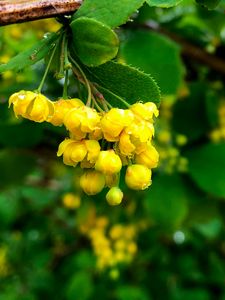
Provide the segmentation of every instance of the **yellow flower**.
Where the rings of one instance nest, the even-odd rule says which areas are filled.
[[[106,140],[109,141],[117,141],[120,134],[124,128],[125,127],[132,123],[134,117],[132,112],[129,110],[125,110],[117,108],[113,108],[103,116],[101,121],[101,125],[102,131]]]
[[[88,195],[95,195],[101,192],[105,185],[105,179],[104,175],[100,172],[93,170],[89,171],[88,171],[83,174],[80,179],[80,185],[84,192]]]
[[[72,109],[67,112],[64,118],[64,124],[69,131],[76,136],[77,130],[79,130],[84,133],[90,133],[95,130],[99,128],[100,128],[100,117],[98,113],[92,108],[86,106],[82,106],[82,107]]]
[[[141,164],[147,166],[149,168],[153,168],[157,167],[159,159],[159,155],[157,151],[153,146],[149,144],[147,147],[148,148],[139,154],[135,156],[135,161],[137,164]]]
[[[110,150],[102,151],[101,150],[95,165],[95,169],[102,172],[104,174],[113,174],[117,173],[121,170],[122,166],[122,163],[120,158],[112,149]]]
[[[60,99],[60,100],[53,102],[55,108],[55,112],[53,116],[49,121],[49,122],[55,126],[61,126],[63,123],[64,117],[65,115],[70,109],[79,107],[84,106],[84,104],[81,100],[77,99],[70,99],[66,100],[64,99]]]
[[[86,140],[84,141],[88,152],[87,157],[87,161],[89,161],[91,163],[95,163],[100,153],[100,146],[98,141],[94,140]]]
[[[63,160],[64,164],[72,166],[75,166],[84,159],[87,154],[87,149],[84,142],[75,141],[71,139],[65,139],[59,146],[58,153],[57,151],[57,156],[59,156],[63,155]]]
[[[121,153],[122,154],[126,156],[129,156],[134,152],[135,148],[134,144],[131,141],[131,137],[128,133],[127,134],[124,130],[120,136],[119,143],[119,149]]]
[[[143,103],[139,102],[134,104],[130,107],[130,108],[133,113],[142,119],[149,121],[150,120],[154,117],[153,116],[154,114],[157,118],[159,114],[159,112],[155,103],[151,102]]]
[[[66,193],[63,197],[62,201],[64,206],[68,208],[69,209],[75,209],[79,207],[80,207],[81,200],[79,196],[72,193]]]
[[[123,198],[123,192],[119,189],[121,188],[116,187],[112,187],[108,192],[106,195],[106,199],[109,204],[113,206],[117,205],[121,203]]]
[[[152,137],[154,134],[154,127],[152,123],[142,120],[138,120],[136,117],[133,122],[125,129],[125,132],[135,138],[141,142],[147,142],[147,141],[152,139]]]
[[[143,190],[147,188],[151,185],[151,170],[146,167],[146,166],[138,164],[136,164],[128,166],[127,171],[126,169],[125,181],[128,187],[135,190]]]
[[[23,91],[23,90],[19,92],[12,95],[9,100],[9,107],[12,103],[13,104],[13,108],[16,116],[20,115],[25,118],[29,119],[33,121],[40,122],[46,121],[50,118],[51,118],[54,113],[54,106],[52,101],[51,101],[43,95],[38,93],[36,93],[29,91]]]

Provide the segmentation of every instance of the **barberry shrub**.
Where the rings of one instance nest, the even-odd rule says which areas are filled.
[[[78,300],[106,299],[111,300],[192,299],[201,300],[225,298],[224,283],[225,269],[224,258],[224,199],[225,195],[224,94],[224,0],[125,0],[84,0],[79,9],[67,16],[1,27],[0,32],[0,170],[0,229],[0,299],[25,299],[32,300],[40,298]]]

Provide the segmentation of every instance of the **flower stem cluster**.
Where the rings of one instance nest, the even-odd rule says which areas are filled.
[[[39,92],[21,91],[12,95],[9,100],[9,105],[13,104],[15,114],[36,122],[42,122],[46,121],[55,126],[59,126],[64,125],[69,133],[69,137],[63,140],[60,144],[58,149],[57,156],[62,156],[64,164],[75,167],[78,165],[85,171],[80,179],[80,185],[84,192],[89,195],[95,195],[101,192],[106,186],[110,189],[106,195],[107,202],[111,205],[116,205],[122,202],[123,194],[119,188],[120,172],[122,167],[126,167],[125,181],[128,187],[135,190],[143,190],[147,188],[151,185],[151,169],[156,167],[158,163],[158,153],[151,142],[154,134],[153,117],[158,117],[158,110],[155,104],[151,102],[143,103],[139,102],[130,106],[126,109],[113,108],[109,109],[106,102],[104,103],[105,110],[92,107],[95,102],[89,105],[85,105],[80,99],[61,99],[57,101],[51,101]]]

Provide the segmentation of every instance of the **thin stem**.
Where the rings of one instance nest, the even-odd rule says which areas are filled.
[[[72,58],[70,54],[69,55],[69,59],[71,60],[72,64],[74,64],[77,69],[78,69],[82,76],[85,82],[85,84],[87,88],[88,93],[88,97],[86,105],[89,105],[89,107],[91,103],[91,99],[92,95],[91,92],[91,88],[88,80],[86,76],[81,68],[77,62]]]
[[[63,99],[68,99],[68,70],[66,70],[65,73],[65,78],[63,90]]]
[[[97,86],[98,86],[103,90],[109,93],[119,100],[121,102],[127,107],[130,108],[130,104],[124,100],[124,99],[119,96],[115,94],[111,91],[106,88],[102,87],[101,85],[97,84]]]
[[[98,104],[94,97],[92,99],[96,107],[100,112],[104,112],[104,111]]]
[[[40,94],[42,89],[47,76],[50,66],[56,50],[58,43],[56,44],[55,45],[53,49],[49,60],[43,76],[43,77],[37,90]]]

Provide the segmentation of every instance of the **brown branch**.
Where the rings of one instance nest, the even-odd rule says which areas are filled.
[[[73,12],[79,8],[83,0],[0,0],[0,25],[5,25],[24,22],[34,20],[52,17],[63,14],[69,14]]]
[[[158,32],[169,37],[176,42],[181,46],[181,50],[183,55],[193,59],[194,60],[209,67],[210,68],[224,75],[225,75],[225,60],[219,58],[214,55],[208,53],[203,49],[190,43],[180,36],[171,32],[170,32],[164,28],[161,27],[157,24],[153,22],[149,22],[143,26],[146,28],[157,32]]]

